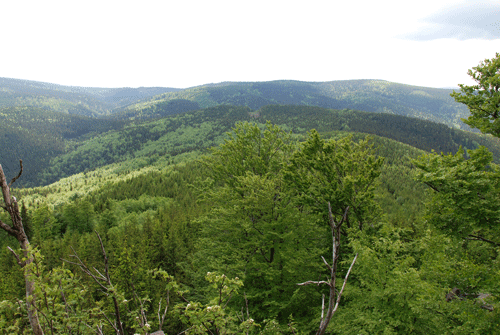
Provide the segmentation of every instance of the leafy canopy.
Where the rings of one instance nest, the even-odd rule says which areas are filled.
[[[498,199],[500,195],[500,167],[492,162],[492,155],[484,146],[474,150],[468,150],[469,159],[464,158],[464,150],[460,149],[456,154],[441,155],[434,153],[423,156],[413,162],[419,169],[416,178],[433,189],[432,201],[428,203],[431,222],[437,227],[449,234],[464,237],[479,229],[491,229],[498,225],[500,218],[500,210],[498,206]]]
[[[476,85],[468,86],[460,84],[461,93],[454,91],[451,95],[456,101],[467,105],[471,113],[468,119],[462,119],[465,123],[474,128],[478,128],[481,132],[500,137],[500,78],[500,53],[496,53],[495,58],[482,61],[478,66],[468,70],[468,74],[478,83]]]
[[[354,221],[361,230],[363,225],[376,211],[376,206],[373,200],[375,183],[380,173],[384,158],[376,156],[369,138],[356,142],[352,141],[352,135],[338,140],[323,140],[316,130],[312,130],[306,142],[303,143],[300,149],[294,153],[285,172],[285,180],[293,187],[303,203],[312,207],[316,212],[325,214],[328,202],[332,207],[332,213],[338,219],[344,215],[346,208],[350,207],[347,223],[349,228]]]

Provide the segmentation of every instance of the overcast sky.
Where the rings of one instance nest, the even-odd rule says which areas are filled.
[[[380,79],[414,85],[434,87],[451,87],[461,83],[471,84],[466,71],[486,58],[493,58],[500,49],[500,0],[422,0],[416,1],[394,0],[310,0],[304,1],[285,0],[165,0],[143,1],[75,0],[2,1],[0,7],[0,77],[34,80],[73,86],[118,87],[160,86],[182,88],[225,81],[263,81],[285,79],[308,81],[326,81],[352,79]]]

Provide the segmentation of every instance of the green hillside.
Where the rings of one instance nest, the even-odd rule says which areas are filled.
[[[180,90],[158,88],[116,89],[70,87],[0,78],[0,180],[1,184],[0,223],[0,334],[158,334],[215,335],[412,334],[423,335],[500,333],[500,209],[500,133],[493,130],[498,112],[494,93],[468,88],[465,100],[476,120],[470,123],[493,135],[466,131],[460,119],[469,113],[449,97],[450,90],[425,88],[374,80],[358,80],[315,83],[288,81],[213,84]],[[485,92],[487,108],[479,101]],[[23,159],[24,169],[19,172],[19,159]]]
[[[135,148],[126,160],[69,176],[47,186],[13,190],[25,209],[23,216],[31,242],[38,247],[39,285],[44,285],[48,303],[39,305],[54,325],[66,324],[75,329],[79,320],[101,320],[114,312],[112,299],[75,265],[61,262],[76,253],[91,267],[103,273],[103,263],[94,229],[100,234],[109,264],[106,268],[120,297],[118,303],[127,335],[149,330],[135,321],[143,310],[155,315],[159,305],[170,303],[164,324],[155,317],[148,318],[152,331],[161,328],[168,334],[177,334],[191,327],[213,307],[224,308],[223,323],[237,334],[242,306],[258,327],[248,334],[314,334],[321,310],[321,296],[329,291],[316,285],[298,288],[297,282],[325,277],[326,270],[320,256],[331,255],[331,240],[323,212],[316,213],[309,204],[297,205],[301,198],[293,189],[273,182],[282,173],[258,175],[259,164],[241,171],[243,184],[236,188],[235,198],[231,197],[228,185],[215,182],[211,156],[200,156],[207,146],[218,145],[231,138],[222,133],[237,121],[246,118],[257,123],[263,131],[265,120],[285,118],[286,112],[292,117],[282,128],[294,131],[291,142],[308,140],[306,120],[321,130],[321,137],[338,141],[353,135],[352,143],[361,143],[367,134],[350,132],[346,126],[370,125],[372,113],[323,109],[317,107],[269,106],[256,113],[245,107],[220,106],[125,127],[83,143],[81,147],[93,144],[97,157],[104,155],[101,149],[118,150],[112,146],[128,138],[127,147]],[[487,334],[494,328],[496,314],[475,305],[473,298],[448,304],[444,295],[455,285],[477,285],[468,289],[471,293],[489,285],[475,278],[496,278],[484,272],[491,269],[480,252],[490,254],[485,246],[465,243],[441,234],[425,223],[425,203],[429,201],[425,185],[414,180],[415,169],[411,161],[425,152],[389,138],[372,135],[369,139],[376,155],[385,158],[373,191],[373,211],[363,214],[371,218],[364,230],[356,232],[358,216],[350,216],[352,227],[345,228],[338,274],[344,274],[355,253],[359,254],[334,323],[337,334],[349,334],[352,328],[382,332],[403,333],[430,334],[454,333],[458,329],[481,329]],[[16,242],[0,230],[0,274],[3,279],[0,285],[0,326],[19,332],[27,324],[13,321],[27,319],[8,302],[24,298],[22,275],[6,247]],[[246,151],[252,144],[242,138],[243,162],[232,149],[229,156],[235,162],[221,161],[223,168],[234,169],[233,162],[245,165],[266,147],[264,142],[252,152]],[[231,288],[240,281],[244,286],[231,292],[231,303],[213,305],[225,285]],[[416,120],[437,133],[442,127],[452,132],[449,128],[426,121]],[[209,282],[212,274],[225,275],[222,282]],[[78,157],[85,159],[94,152],[81,151]],[[112,332],[111,324],[103,322],[101,328]],[[276,212],[269,219],[269,203]],[[88,327],[82,328],[82,334],[92,334]],[[415,129],[405,137],[415,136],[420,133]],[[262,221],[273,224],[264,231]],[[171,277],[156,276],[166,270]],[[411,119],[388,114],[411,123]],[[456,312],[469,313],[457,319]],[[425,129],[418,139],[426,139]],[[461,254],[469,252],[465,262]],[[341,131],[334,128],[340,125],[345,128]],[[336,171],[325,165],[325,171]]]
[[[449,95],[453,90],[413,86],[378,80],[351,80],[324,82],[276,81],[266,82],[227,82],[200,86],[184,89],[154,87],[120,88],[73,87],[40,82],[5,78],[0,78],[0,107],[26,106],[59,112],[89,116],[111,116],[121,119],[135,119],[154,118],[226,104],[238,106],[246,106],[256,111],[269,104],[313,106],[335,109],[349,109],[381,113],[387,113],[413,117],[445,124],[458,129],[470,129],[460,121],[469,114],[466,107],[455,102]]]
[[[0,144],[1,148],[0,155],[0,160],[6,173],[15,173],[19,165],[19,159],[23,159],[26,172],[26,177],[20,184],[33,186],[40,185],[39,174],[50,166],[51,159],[67,152],[74,145],[84,138],[90,138],[97,134],[122,127],[124,122],[94,118],[57,112],[33,107],[0,107]]]
[[[117,162],[124,162],[140,167],[152,164],[178,161],[176,157],[181,154],[202,153],[208,148],[221,142],[222,137],[238,121],[253,121],[264,122],[268,120],[296,134],[303,134],[308,130],[314,128],[321,132],[344,131],[372,134],[392,139],[426,151],[449,152],[456,152],[460,146],[471,149],[483,144],[491,149],[496,158],[500,157],[500,147],[497,139],[483,135],[469,133],[431,122],[392,114],[374,113],[346,110],[334,110],[317,107],[297,106],[266,106],[256,112],[247,107],[222,105],[201,110],[174,115],[157,120],[132,123],[120,130],[105,133],[83,141],[77,142],[64,153],[53,157],[49,166],[37,177],[40,185],[51,183],[61,178]]]
[[[29,108],[0,108],[0,140],[4,148],[1,154],[3,165],[7,172],[16,171],[19,159],[23,159],[28,172],[21,184],[33,186],[50,184],[62,178],[110,164],[122,162],[132,168],[155,164],[173,163],[179,160],[177,156],[198,154],[219,143],[224,135],[238,121],[257,121],[263,123],[268,120],[296,134],[303,134],[309,129],[316,129],[321,132],[342,131],[371,134],[392,139],[426,151],[456,152],[460,146],[471,149],[484,144],[493,152],[496,160],[500,157],[500,147],[497,140],[489,136],[466,132],[428,121],[392,114],[372,113],[350,110],[336,110],[317,107],[270,105],[254,111],[247,107],[221,105],[216,107],[176,114],[153,120],[120,121],[115,119],[92,118]]]
[[[23,107],[28,106],[34,108],[41,108],[47,110],[72,114],[91,116],[97,116],[110,114],[114,109],[132,104],[142,99],[163,93],[177,90],[170,88],[160,88],[156,87],[146,88],[103,88],[66,86],[48,83],[7,78],[0,78],[0,107]]]
[[[265,105],[274,104],[315,106],[336,109],[352,109],[370,112],[387,113],[413,117],[446,124],[459,129],[468,129],[460,120],[468,115],[468,111],[466,107],[455,102],[449,95],[453,90],[420,87],[395,83],[379,80],[351,80],[347,81],[317,82],[282,81],[235,83],[230,82],[218,84],[206,85],[160,95],[117,112],[116,117],[131,118],[157,117],[173,113],[174,109],[169,103],[175,101],[186,105],[191,102],[193,110],[197,105],[201,108],[211,107],[222,104],[246,106],[256,111]]]

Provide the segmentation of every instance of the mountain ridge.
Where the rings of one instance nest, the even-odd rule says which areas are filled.
[[[468,109],[463,105],[455,102],[449,95],[453,90],[395,83],[383,80],[364,79],[317,82],[310,82],[294,80],[285,80],[250,82],[226,82],[206,84],[183,89],[155,87],[124,88],[106,88],[69,86],[40,82],[7,78],[0,78],[0,107],[29,106],[68,113],[96,117],[111,117],[117,119],[136,119],[153,118],[225,104],[250,107],[255,111],[266,105],[273,104],[315,106],[336,109],[350,109],[371,112],[382,112],[410,116],[445,124],[458,129],[471,130],[460,119],[468,117]]]

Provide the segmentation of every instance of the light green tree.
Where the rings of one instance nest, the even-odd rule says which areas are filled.
[[[495,58],[482,61],[478,66],[468,70],[468,74],[477,84],[469,86],[460,83],[461,92],[454,92],[450,95],[458,102],[466,104],[472,114],[466,119],[462,119],[465,123],[474,128],[478,128],[481,132],[494,135],[499,138],[500,134],[500,53],[496,53]]]
[[[294,154],[291,158],[285,172],[285,179],[297,198],[296,202],[309,206],[325,218],[324,223],[328,222],[328,203],[330,203],[335,222],[340,222],[349,206],[346,222],[346,228],[357,227],[361,230],[364,225],[380,213],[374,200],[374,190],[376,181],[383,163],[383,158],[375,155],[374,150],[369,138],[356,142],[349,136],[336,140],[323,140],[316,130],[312,130],[308,138]]]
[[[430,187],[431,199],[427,204],[427,221],[441,233],[446,235],[442,242],[460,246],[448,252],[440,265],[434,264],[434,269],[447,268],[451,271],[442,271],[442,278],[434,284],[448,290],[448,303],[444,309],[454,309],[454,313],[448,313],[448,320],[453,321],[447,332],[452,333],[491,333],[493,329],[498,329],[499,290],[497,284],[500,279],[500,271],[498,253],[500,246],[500,211],[498,207],[498,201],[500,194],[500,167],[492,162],[494,156],[483,146],[477,149],[464,151],[461,147],[456,154],[430,153],[412,161],[419,170],[415,178]],[[479,84],[471,86],[460,85],[462,94],[455,92],[451,96],[470,107],[471,115],[465,122],[487,134],[500,137],[500,122],[498,118],[500,110],[500,54],[496,53],[496,58],[491,60],[487,59],[469,71],[469,75]],[[422,267],[428,267],[424,261]]]
[[[331,230],[332,242],[332,260],[330,264],[321,256],[328,270],[328,280],[313,281],[309,280],[298,285],[323,284],[329,287],[328,306],[325,313],[324,301],[317,335],[321,335],[325,333],[333,316],[338,309],[341,297],[347,282],[348,277],[357,259],[357,254],[346,271],[342,286],[337,285],[337,277],[341,275],[341,264],[346,262],[348,252],[347,243],[341,244],[342,235],[346,236],[348,231],[362,231],[364,224],[372,224],[379,211],[374,200],[374,187],[384,160],[374,154],[373,146],[367,138],[355,143],[350,136],[335,140],[324,141],[316,130],[312,130],[308,138],[294,154],[285,170],[285,178],[294,197],[294,203],[301,207],[309,208],[320,215],[320,225],[324,226],[327,221]]]
[[[295,206],[292,202],[283,180],[283,168],[293,151],[293,142],[290,135],[279,128],[268,123],[263,129],[256,124],[238,123],[224,144],[212,150],[212,155],[203,160],[210,172],[208,177],[200,187],[200,195],[213,206],[209,213],[198,220],[201,235],[195,258],[195,267],[204,273],[217,271],[231,277],[240,277],[244,284],[244,291],[250,312],[257,322],[275,318],[281,322],[286,322],[291,314],[297,313],[309,321],[314,314],[308,306],[319,295],[312,289],[297,291],[296,283],[300,281],[303,273],[317,278],[321,264],[315,263],[328,240],[327,228],[316,225],[317,216]],[[240,307],[246,303],[240,297],[231,303]],[[203,285],[203,278],[199,278],[199,286]]]

